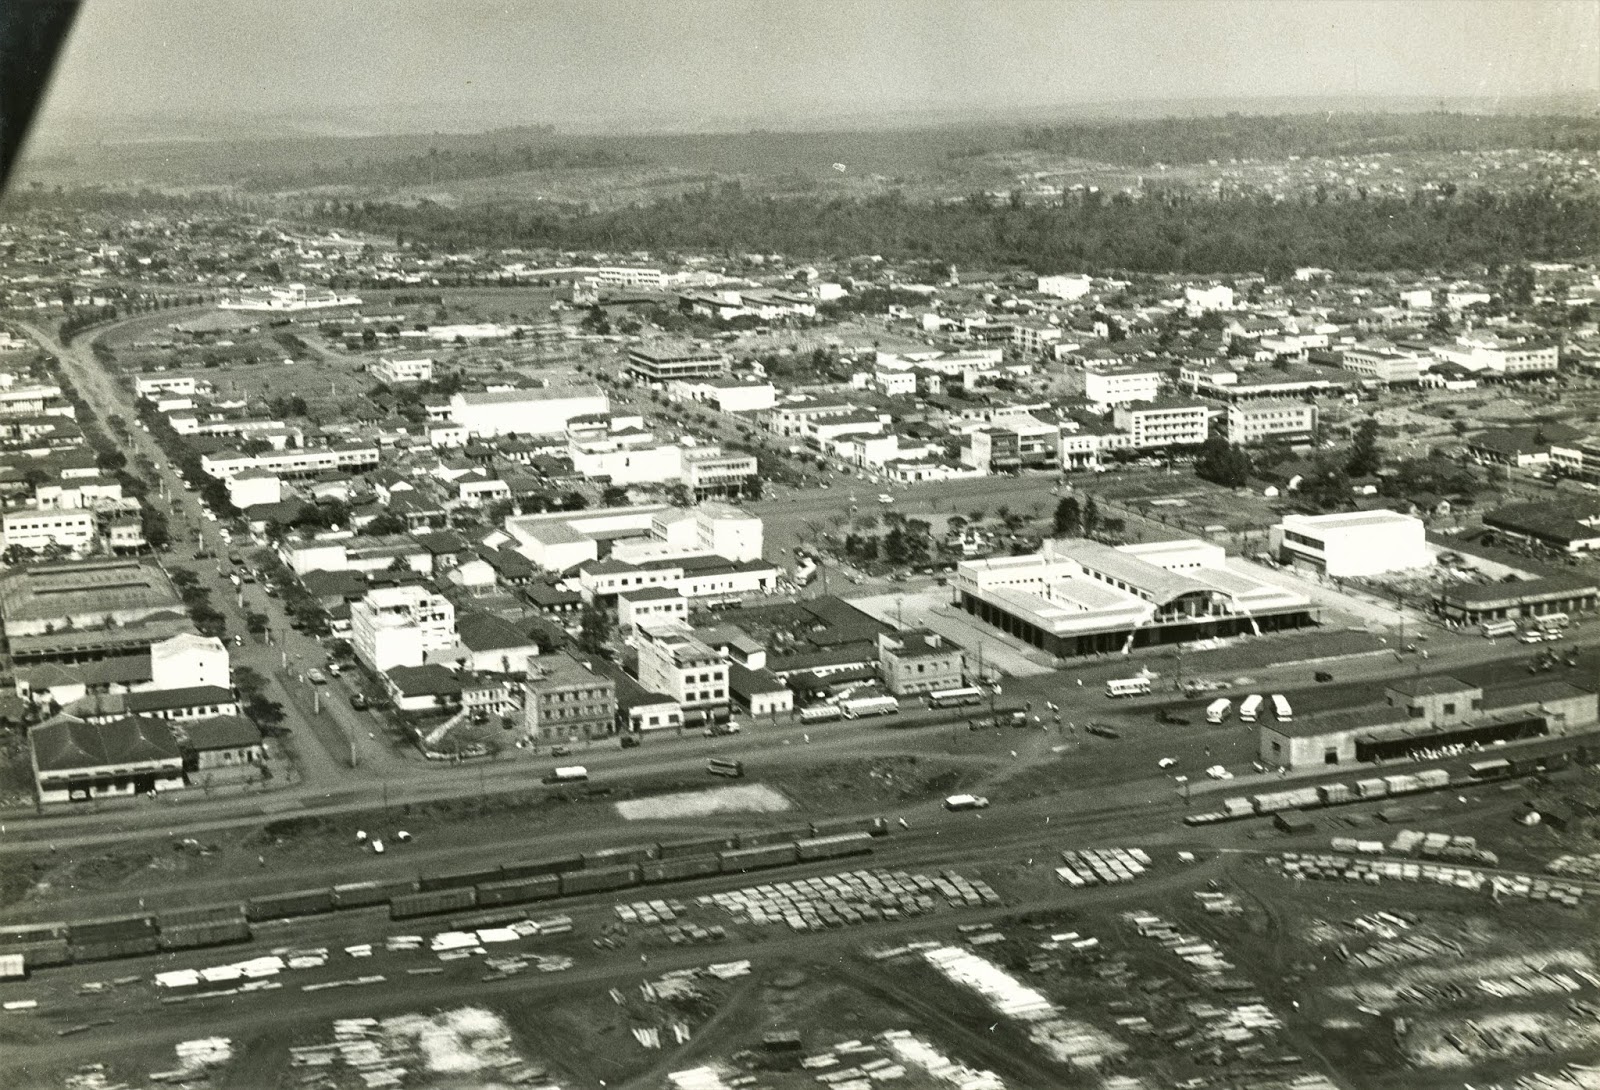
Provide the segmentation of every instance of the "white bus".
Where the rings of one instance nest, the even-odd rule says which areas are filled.
[[[1570,617],[1565,613],[1552,613],[1533,618],[1539,629],[1545,631],[1560,630],[1568,627]]]
[[[1509,618],[1500,620],[1481,622],[1480,628],[1483,636],[1490,639],[1515,634],[1518,628],[1518,622]]]
[[[1225,721],[1232,707],[1232,701],[1228,698],[1218,698],[1209,704],[1206,710],[1206,719],[1208,723],[1219,724]]]
[[[1242,701],[1239,708],[1239,717],[1242,722],[1251,723],[1256,721],[1264,698],[1258,694],[1251,694]]]
[[[847,719],[897,714],[900,710],[898,700],[891,696],[880,696],[876,697],[865,697],[844,701],[841,706],[843,715]]]
[[[983,691],[976,687],[964,687],[928,692],[928,703],[931,708],[945,708],[979,704],[983,698]]]
[[[1113,698],[1147,695],[1151,692],[1151,682],[1149,677],[1141,676],[1123,679],[1111,679],[1106,681],[1105,687],[1106,697]]]
[[[842,712],[838,706],[830,704],[817,704],[801,709],[800,718],[803,723],[827,722],[841,718]]]
[[[1282,694],[1272,694],[1271,699],[1274,717],[1278,722],[1285,723],[1292,721],[1292,709],[1288,700]]]

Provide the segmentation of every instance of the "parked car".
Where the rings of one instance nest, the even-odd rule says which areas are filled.
[[[560,757],[570,755],[571,751],[570,747],[565,745],[557,745],[552,748],[551,752],[552,756]]]
[[[639,747],[641,743],[640,739],[637,735],[629,733],[630,734],[623,734],[620,738],[620,747],[625,749]]]
[[[313,685],[322,685],[327,683],[327,676],[319,669],[313,668],[307,671],[307,678]]]
[[[360,693],[356,693],[351,696],[349,702],[352,709],[357,710],[364,710],[368,708],[368,701],[365,695]]]
[[[1091,734],[1101,737],[1112,739],[1120,738],[1120,732],[1107,725],[1099,723],[1091,723],[1086,727],[1086,731]]]
[[[1319,683],[1324,683],[1334,681],[1333,673],[1325,670],[1319,670],[1314,673],[1314,680]]]

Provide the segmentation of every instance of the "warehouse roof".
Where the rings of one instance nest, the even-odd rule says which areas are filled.
[[[171,726],[163,719],[132,716],[96,725],[71,716],[59,716],[35,726],[29,731],[29,743],[33,750],[35,765],[42,771],[67,771],[94,767],[135,765],[179,759],[181,755]]]

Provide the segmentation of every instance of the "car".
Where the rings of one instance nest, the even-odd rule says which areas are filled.
[[[386,851],[382,839],[373,839],[371,842],[372,851],[376,854],[382,854]]]
[[[343,668],[339,663],[331,662],[327,664],[326,670],[329,676],[333,677],[337,677],[341,675]]]
[[[358,843],[365,842],[368,838],[368,833],[364,830],[357,830],[356,837]]]
[[[1530,644],[1539,643],[1544,641],[1544,636],[1538,632],[1530,631],[1525,631],[1518,634],[1518,641],[1525,644]]]
[[[313,685],[321,685],[326,684],[328,679],[320,669],[313,668],[307,671],[307,678]]]
[[[620,738],[620,748],[638,748],[641,743],[640,738],[634,734],[623,734]]]
[[[882,493],[877,496],[877,499],[880,504],[887,505],[893,504],[895,501],[893,496],[888,493]]]
[[[1314,673],[1314,680],[1319,683],[1324,683],[1334,681],[1333,673],[1325,670],[1319,670]]]
[[[1230,780],[1234,778],[1232,773],[1227,770],[1223,765],[1213,765],[1205,770],[1207,776],[1215,780]]]
[[[1177,762],[1175,758],[1165,757],[1158,760],[1158,768],[1167,769],[1175,766]]]
[[[364,710],[368,708],[368,701],[365,695],[357,692],[350,697],[349,702],[352,709],[357,710]]]
[[[559,757],[570,755],[571,751],[570,747],[565,745],[559,745],[552,747],[551,752],[552,756]]]
[[[395,839],[403,843],[407,843],[412,840],[412,836],[407,830],[399,830],[396,834]]]
[[[1105,738],[1112,739],[1120,738],[1120,732],[1107,725],[1099,723],[1090,723],[1086,728],[1087,732],[1094,735]]]

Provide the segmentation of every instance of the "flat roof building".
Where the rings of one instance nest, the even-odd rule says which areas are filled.
[[[1363,577],[1429,566],[1431,558],[1426,546],[1424,524],[1418,518],[1386,510],[1318,515],[1288,515],[1269,531],[1270,552],[1281,562],[1342,578]]]

